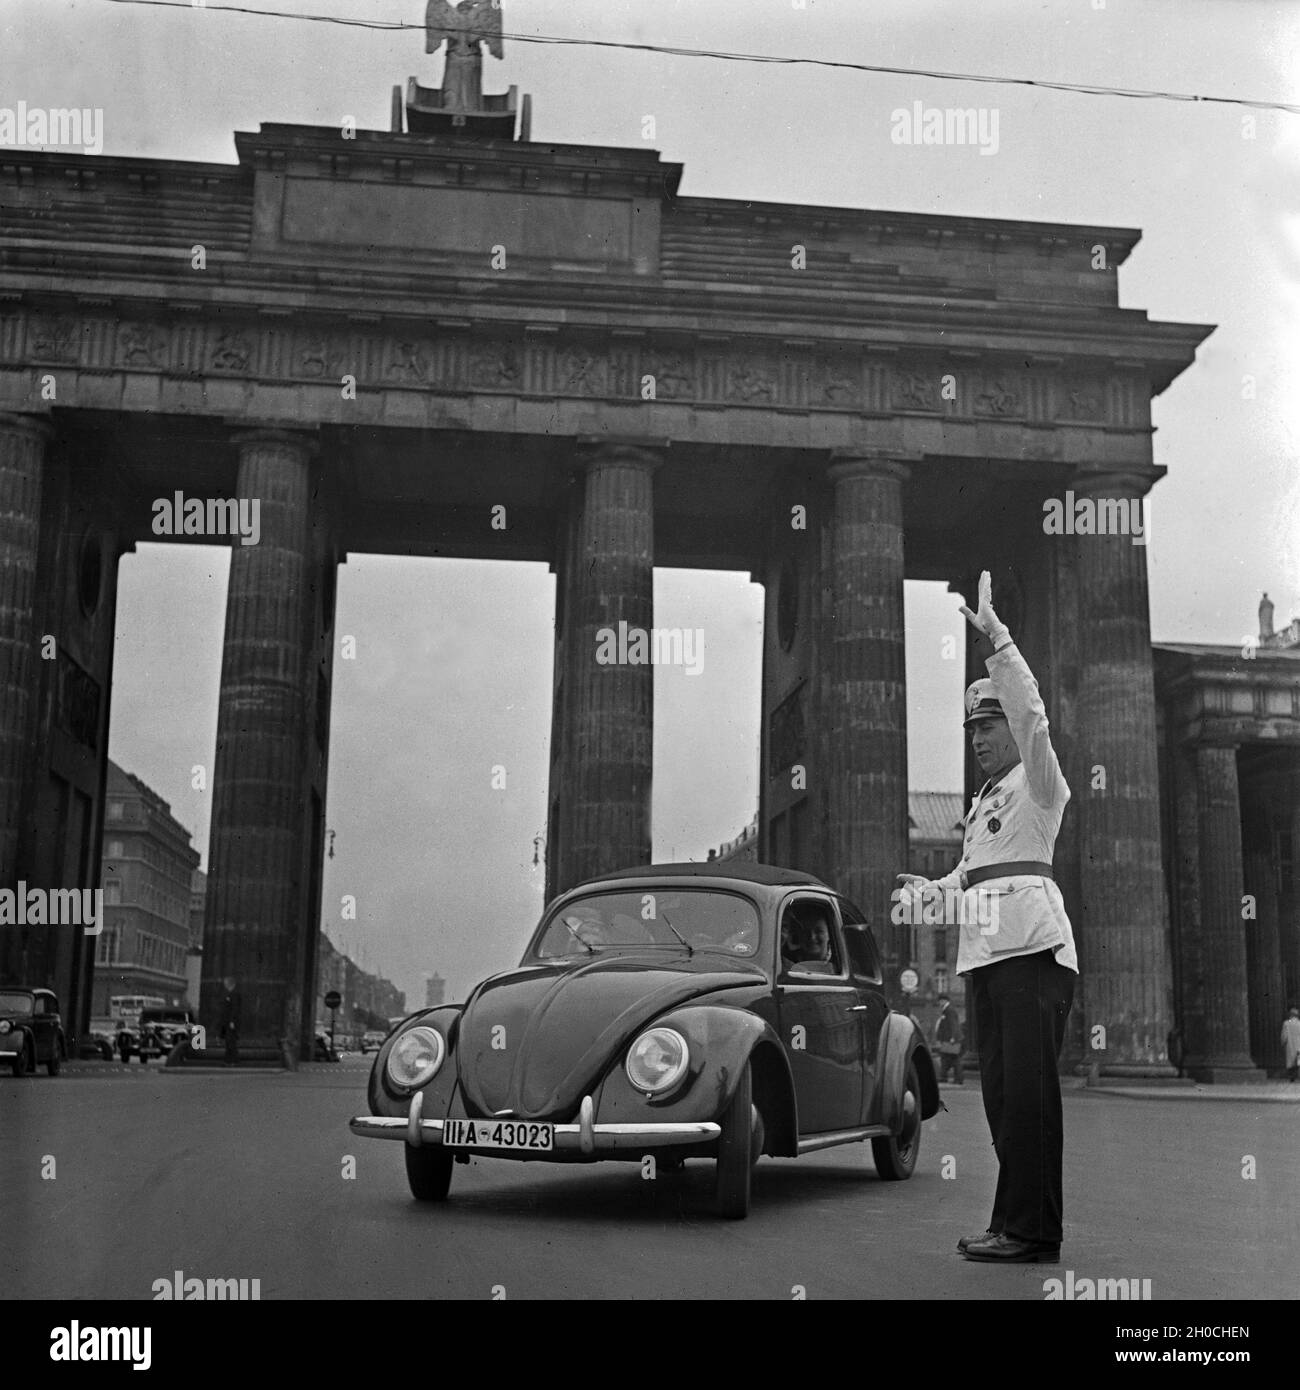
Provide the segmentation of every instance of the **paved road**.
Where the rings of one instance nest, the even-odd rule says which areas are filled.
[[[1074,1092],[1067,1094],[1066,1244],[1061,1265],[995,1268],[963,1262],[952,1248],[958,1235],[983,1229],[993,1182],[992,1155],[975,1086],[943,1088],[950,1111],[927,1124],[918,1173],[906,1184],[879,1182],[864,1146],[758,1165],[753,1213],[746,1222],[720,1222],[710,1215],[712,1164],[699,1162],[650,1182],[631,1164],[580,1168],[481,1160],[455,1169],[452,1199],[445,1207],[418,1207],[408,1197],[399,1145],[356,1139],[345,1124],[362,1109],[367,1060],[289,1074],[165,1074],[158,1068],[0,1079],[0,1225],[19,1272],[8,1288],[28,1297],[152,1297],[152,1282],[181,1270],[188,1276],[259,1278],[262,1298],[490,1298],[498,1285],[509,1298],[788,1297],[801,1285],[809,1297],[1042,1299],[1046,1277],[1151,1278],[1154,1299],[1279,1297],[1292,1287],[1300,1233],[1300,1115],[1294,1106],[1247,1101],[1166,1102]],[[356,1179],[344,1179],[345,1156],[355,1155]]]

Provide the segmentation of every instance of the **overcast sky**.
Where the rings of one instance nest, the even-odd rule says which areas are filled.
[[[507,42],[505,61],[486,60],[486,89],[532,92],[535,140],[640,146],[643,116],[655,116],[657,150],[685,166],[682,194],[1139,227],[1144,238],[1120,273],[1121,303],[1162,319],[1219,325],[1192,366],[1155,404],[1155,460],[1170,470],[1150,501],[1152,630],[1156,640],[1236,641],[1253,629],[1261,589],[1274,597],[1279,625],[1300,611],[1300,116],[1228,106],[1131,100],[919,78]],[[419,1000],[423,972],[439,970],[459,996],[484,972],[513,963],[541,904],[542,871],[530,862],[545,819],[553,583],[545,567],[352,556],[340,572],[338,632],[357,636],[358,660],[336,664],[328,822],[337,835],[326,878],[326,929]],[[1243,0],[980,0],[805,0],[504,0],[506,31],[652,43],[1300,103],[1300,7]],[[442,61],[424,56],[423,36],[106,0],[4,0],[0,5],[0,105],[94,106],[105,110],[105,154],[234,162],[233,132],[272,122],[387,127],[390,88],[413,74],[436,85]],[[696,857],[742,828],[756,805],[761,591],[740,575],[656,571],[656,623],[706,629],[705,673],[658,670],[653,834],[656,857]],[[111,755],[165,796],[206,855],[209,795],[190,792],[190,766],[212,762],[227,556],[209,547],[148,546],[122,563]],[[959,663],[939,660],[942,635],[961,630],[953,599],[936,586],[908,585],[911,785],[960,786]],[[891,144],[891,112],[914,103],[997,109],[999,150]],[[248,0],[264,8],[422,23],[424,0]],[[341,894],[358,895],[361,921],[337,922]],[[491,765],[507,766],[507,789],[491,790]]]

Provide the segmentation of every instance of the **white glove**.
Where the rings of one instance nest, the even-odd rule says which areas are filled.
[[[1008,644],[1010,640],[1009,630],[1005,624],[1001,622],[993,608],[991,598],[991,577],[988,570],[981,572],[978,589],[978,613],[973,613],[966,605],[962,605],[960,610],[972,625],[990,640],[995,651]]]

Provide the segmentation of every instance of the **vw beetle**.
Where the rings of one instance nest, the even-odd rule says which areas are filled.
[[[401,1141],[413,1197],[434,1202],[447,1198],[454,1164],[476,1155],[527,1161],[655,1160],[670,1167],[697,1156],[715,1160],[715,1209],[729,1219],[749,1214],[752,1168],[761,1153],[780,1158],[869,1139],[877,1173],[886,1180],[908,1179],[917,1163],[923,1122],[939,1110],[938,1085],[921,1029],[887,1005],[875,943],[861,911],[812,875],[768,865],[705,863],[658,865],[612,872],[560,895],[545,911],[517,969],[485,979],[463,1003],[428,1008],[405,1019],[378,1051],[367,1086],[370,1114],[349,1121],[357,1136]]]

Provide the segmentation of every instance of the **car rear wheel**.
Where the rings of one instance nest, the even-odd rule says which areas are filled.
[[[420,1201],[445,1201],[448,1195],[454,1160],[452,1152],[441,1145],[415,1148],[405,1143],[404,1152],[408,1182],[413,1197]]]
[[[750,1208],[752,1169],[757,1156],[756,1141],[759,1130],[752,1101],[752,1072],[748,1061],[742,1072],[735,1093],[721,1120],[721,1132],[718,1143],[715,1200],[717,1215],[727,1219],[741,1219],[747,1216]]]
[[[47,1072],[52,1077],[59,1075],[64,1048],[63,1039],[55,1039],[51,1056],[47,1064]]]
[[[872,1139],[872,1153],[876,1169],[881,1179],[891,1181],[904,1180],[911,1177],[917,1163],[921,1139],[921,1096],[918,1072],[915,1059],[911,1058],[908,1063],[901,1100],[902,1120],[899,1134]]]
[[[12,1065],[12,1072],[15,1077],[25,1077],[29,1069],[29,1056],[27,1046],[24,1044],[14,1059]]]

